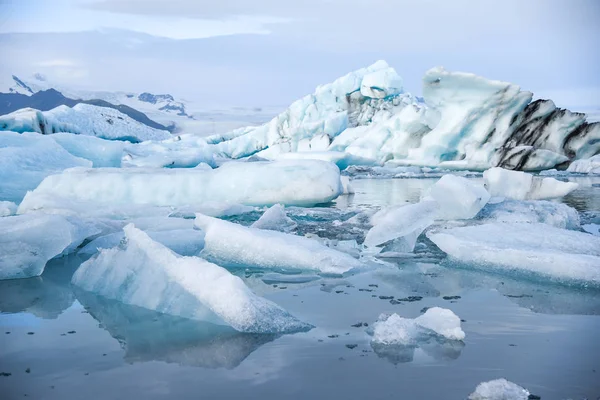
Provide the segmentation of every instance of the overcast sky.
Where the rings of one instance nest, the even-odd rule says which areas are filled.
[[[0,0],[0,72],[4,77],[13,74],[25,76],[40,72],[53,81],[75,87],[104,90],[169,92],[173,95],[212,104],[253,106],[286,104],[303,95],[312,92],[315,86],[380,59],[386,59],[404,79],[406,90],[419,94],[421,90],[421,77],[427,69],[441,64],[448,69],[472,72],[490,78],[511,81],[542,96],[551,96],[562,106],[600,106],[600,22],[600,0],[410,0],[251,0],[162,0]]]

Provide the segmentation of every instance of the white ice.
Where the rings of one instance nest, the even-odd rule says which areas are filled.
[[[184,168],[195,167],[203,163],[214,167],[214,160],[213,151],[203,138],[188,134],[176,136],[169,139],[158,142],[154,141],[149,141],[127,145],[122,161],[123,167],[155,167]]]
[[[152,240],[149,236],[132,225],[124,227],[126,242],[120,247],[103,250],[95,257],[82,264],[73,276],[72,283],[87,291],[93,292],[115,300],[164,313],[193,319],[224,323],[239,331],[258,333],[280,333],[309,329],[310,325],[303,323],[275,304],[254,294],[243,282],[240,278],[233,275],[223,268],[196,257],[184,257],[178,256],[163,245]]]
[[[563,197],[578,188],[578,184],[573,182],[562,182],[550,177],[544,178],[536,178],[532,175],[524,172],[503,169],[497,167],[484,171],[485,186],[493,197],[504,197],[517,200],[536,200]]]
[[[0,280],[7,279],[27,278],[41,275],[47,262],[57,256],[72,252],[87,238],[100,233],[100,230],[93,225],[71,218],[70,220],[64,217],[55,215],[31,214],[27,215],[12,216],[0,218]]]
[[[514,383],[502,378],[480,383],[472,394],[469,395],[468,400],[526,400],[529,398],[530,392],[522,387]]]
[[[297,161],[257,162],[249,163],[229,162],[214,170],[192,169],[137,168],[117,169],[108,168],[86,169],[71,169],[59,174],[48,177],[33,191],[27,194],[20,206],[19,212],[45,208],[58,208],[60,204],[79,203],[91,210],[101,206],[122,206],[145,205],[174,207],[183,206],[192,206],[218,202],[260,206],[277,204],[307,206],[328,202],[339,196],[342,192],[339,169],[331,163],[313,160]]]
[[[346,176],[341,176],[341,180],[343,188],[343,194],[354,194],[355,192],[353,187],[351,184],[350,178]]]
[[[368,231],[363,244],[369,248],[374,249],[389,244],[392,246],[386,246],[386,251],[407,252],[413,252],[418,236],[422,233],[424,229],[431,225],[438,215],[438,204],[433,201],[423,201],[419,203],[384,209],[372,216],[371,221],[373,227]]]
[[[0,217],[2,217],[11,216],[15,214],[17,210],[17,206],[15,203],[8,201],[0,201]]]
[[[430,231],[427,235],[439,248],[454,259],[483,267],[494,267],[506,271],[518,271],[525,273],[539,275],[562,282],[573,281],[600,284],[600,238],[587,233],[556,228],[545,224],[533,223],[491,223],[487,224]]]
[[[286,215],[284,206],[280,204],[276,204],[264,211],[260,218],[251,225],[252,228],[263,229],[284,232],[291,232],[297,228],[298,224]]]
[[[487,204],[478,215],[476,219],[488,222],[511,222],[534,223],[544,223],[558,228],[579,230],[580,224],[580,219],[577,210],[562,203],[547,201],[544,200],[532,201],[505,200],[500,202],[492,204]]]
[[[395,313],[390,315],[382,314],[374,324],[372,330],[373,336],[372,341],[379,344],[390,345],[416,345],[420,341],[432,335],[439,336],[447,340],[453,340],[460,341],[465,338],[465,334],[461,327],[461,321],[459,317],[450,310],[438,307],[431,307],[422,315],[413,319],[404,318]]]
[[[353,269],[362,268],[363,264],[358,260],[344,253],[329,248],[314,240],[286,233],[247,227],[197,213],[195,224],[205,232],[205,246],[201,255],[211,261],[227,267],[275,269],[280,268],[294,270],[311,270],[329,274],[342,274]]]
[[[458,176],[450,175],[444,175],[441,179],[436,182],[428,191],[426,198],[435,200],[439,205],[438,218],[447,220],[462,219],[469,219],[475,217],[480,210],[484,207],[490,198],[490,195],[483,185]]]
[[[567,170],[568,172],[577,173],[596,174],[600,174],[600,154],[586,159],[576,160],[569,166]]]

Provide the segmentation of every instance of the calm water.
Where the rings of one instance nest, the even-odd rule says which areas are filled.
[[[425,242],[417,246],[417,257],[391,260],[396,265],[345,278],[335,279],[315,276],[247,271],[242,276],[254,290],[281,305],[297,317],[316,326],[309,332],[283,336],[241,334],[229,329],[160,314],[105,299],[70,287],[70,276],[82,260],[76,256],[53,261],[39,278],[0,282],[0,373],[0,398],[69,399],[233,399],[237,398],[344,399],[465,399],[479,382],[504,377],[521,385],[545,399],[597,399],[600,395],[600,291],[475,271],[459,265],[447,265],[442,255]],[[436,181],[427,179],[354,180],[355,195],[341,198],[329,208],[289,210],[292,217],[300,223],[300,233],[315,233],[323,237],[361,240],[366,227],[344,223],[361,210],[417,201],[422,191]],[[372,324],[381,313],[395,312],[406,317],[417,317],[424,307],[448,307],[463,319],[464,343],[428,343],[416,348],[374,349],[364,327],[351,326],[360,322]],[[600,214],[600,180],[581,179],[582,188],[562,200],[580,211],[586,222],[596,222]],[[258,217],[259,213],[238,217],[238,222],[247,223]],[[402,299],[414,295],[413,300],[392,304],[387,296]]]

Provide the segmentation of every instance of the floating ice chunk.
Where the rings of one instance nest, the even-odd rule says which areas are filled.
[[[472,394],[471,393],[467,400],[529,400],[530,392],[518,385],[505,379],[497,379],[490,381],[480,383]]]
[[[0,201],[0,217],[3,217],[10,216],[15,214],[17,210],[17,206],[15,203],[8,201]]]
[[[591,158],[576,160],[571,163],[567,170],[568,172],[577,173],[600,174],[600,154],[592,157]]]
[[[204,246],[204,232],[192,229],[180,229],[178,230],[150,231],[145,232],[151,239],[163,245],[179,255],[186,256],[197,256]],[[109,249],[119,245],[125,238],[124,232],[121,231],[102,236],[95,239],[78,251],[78,254],[94,254],[103,249]]]
[[[284,207],[280,204],[275,204],[264,212],[262,216],[250,226],[254,228],[285,232],[290,232],[297,228],[298,224],[286,215]]]
[[[277,204],[308,206],[331,201],[342,193],[339,169],[331,163],[313,160],[298,161],[258,162],[251,163],[231,162],[211,171],[192,169],[151,169],[141,168],[119,169],[106,168],[88,169],[71,169],[45,179],[34,191],[29,193],[20,206],[20,212],[48,207],[54,207],[61,202],[68,203],[77,202],[86,204],[88,209],[95,209],[106,205],[117,206],[146,205],[159,206],[183,206],[202,205],[208,203],[233,203],[259,206]]]
[[[492,196],[496,196],[505,197],[517,200],[535,200],[562,197],[578,188],[578,183],[568,182],[562,182],[552,178],[535,179],[533,175],[523,172],[508,170],[497,167],[484,171],[484,179],[488,190]]]
[[[432,224],[436,217],[438,212],[438,204],[433,201],[423,201],[419,203],[406,205],[390,209],[385,209],[374,215],[371,219],[374,226],[368,231],[364,241],[364,245],[371,248],[380,247],[389,242],[394,241],[393,246],[385,251],[413,252],[417,238],[423,231],[427,227]]]
[[[352,269],[363,267],[362,263],[356,259],[344,253],[329,248],[314,240],[280,232],[251,228],[199,214],[196,215],[196,226],[202,229],[205,233],[205,246],[201,255],[209,260],[228,267],[250,267],[270,269],[275,268],[281,268],[294,270],[301,269],[314,270],[330,274],[342,274]]]
[[[465,338],[465,334],[461,327],[461,321],[459,317],[450,310],[438,307],[431,307],[424,314],[414,319],[415,323],[420,326],[429,329],[450,340],[462,340]]]
[[[124,229],[127,240],[123,247],[103,250],[95,257],[82,264],[73,276],[72,282],[83,289],[124,303],[138,306],[164,313],[194,319],[225,323],[242,332],[267,333],[281,333],[309,329],[310,325],[303,323],[275,304],[254,294],[243,282],[240,278],[233,275],[223,268],[196,257],[180,257],[133,226],[128,224]]]
[[[556,228],[545,224],[531,223],[491,223],[481,225],[453,228],[432,232],[428,232],[427,236],[443,251],[455,259],[477,265],[497,267],[511,271],[518,271],[537,274],[561,281],[573,281],[600,284],[600,238],[587,233]]]
[[[458,219],[469,219],[474,217],[483,208],[490,198],[490,195],[483,185],[458,176],[450,175],[445,175],[433,185],[429,191],[427,197],[436,201],[439,205],[438,218],[449,220]]]
[[[341,180],[343,188],[343,194],[354,194],[355,192],[350,182],[350,178],[346,176],[341,176]]]
[[[569,229],[578,229],[580,226],[580,220],[578,212],[573,208],[561,203],[542,200],[534,201],[505,200],[494,204],[488,203],[478,215],[477,219],[486,221],[505,222],[542,223],[550,225],[558,228]]]
[[[363,96],[373,98],[382,98],[401,93],[403,89],[403,83],[402,79],[393,68],[388,68],[366,74],[363,78],[360,87],[360,91]]]
[[[378,164],[375,160],[348,153],[336,151],[307,151],[301,152],[280,153],[273,157],[274,159],[297,160],[306,159],[328,161],[337,165],[340,170],[343,170],[347,168],[351,165],[370,166]]]
[[[71,223],[64,217],[53,215],[28,214],[30,215],[11,216],[0,218],[0,279],[9,279],[26,278],[41,275],[47,262],[51,259],[62,254],[67,254],[81,244],[87,237],[99,233],[99,230],[82,222]]]
[[[126,144],[120,141],[112,141],[99,138],[92,136],[72,134],[73,133],[57,133],[47,137],[49,139],[54,140],[68,152],[74,156],[92,161],[94,167],[120,167],[124,149]]]
[[[461,327],[461,322],[460,318],[450,310],[437,307],[427,309],[426,313],[414,319],[409,319],[401,317],[397,314],[388,315],[381,315],[378,321],[374,323],[372,341],[376,343],[388,345],[415,345],[433,335],[439,336],[449,340],[460,341],[465,338],[465,334]]]
[[[54,141],[50,140],[38,140],[39,134],[20,134],[13,132],[1,132],[0,137],[0,200],[6,200],[20,203],[27,191],[35,189],[45,177],[60,172],[65,169],[78,166],[92,167],[92,163],[87,160],[73,156]]]

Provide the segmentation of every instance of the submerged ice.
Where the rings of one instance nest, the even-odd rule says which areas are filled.
[[[149,236],[132,225],[124,227],[126,241],[122,246],[103,250],[95,257],[82,264],[73,276],[72,283],[85,290],[125,303],[168,314],[193,319],[226,324],[241,332],[268,333],[282,333],[309,329],[310,325],[300,321],[272,302],[256,295],[246,286],[240,278],[233,275],[223,268],[196,257],[182,257],[175,254],[167,248],[152,240]]]

